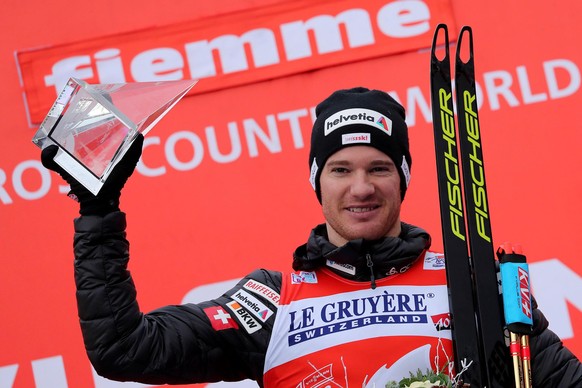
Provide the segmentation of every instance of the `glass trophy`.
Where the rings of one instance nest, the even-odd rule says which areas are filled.
[[[116,164],[121,160],[138,134],[146,135],[195,84],[195,80],[125,83],[115,84],[90,84],[75,78],[70,78],[62,90],[32,139],[33,143],[42,148],[55,143],[59,149],[53,160],[96,196]]]

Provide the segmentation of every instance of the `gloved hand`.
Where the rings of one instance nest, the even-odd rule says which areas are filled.
[[[41,153],[41,160],[43,165],[47,168],[56,172],[69,184],[71,189],[68,196],[80,203],[80,215],[98,215],[102,216],[115,211],[119,211],[119,199],[123,188],[127,180],[132,174],[141,155],[143,145],[144,137],[140,132],[122,159],[115,167],[96,197],[54,161],[54,157],[57,153],[58,149],[57,145],[51,145],[44,148]]]

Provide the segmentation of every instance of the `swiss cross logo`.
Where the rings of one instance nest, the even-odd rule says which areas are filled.
[[[238,324],[233,319],[230,314],[225,311],[221,306],[217,306],[215,307],[210,307],[203,310],[208,317],[214,330],[218,331],[221,330],[230,329],[228,328],[238,329]]]

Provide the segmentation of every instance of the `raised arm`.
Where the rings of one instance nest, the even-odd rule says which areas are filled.
[[[97,372],[110,379],[138,381],[151,384],[208,382],[241,380],[249,378],[261,382],[265,355],[274,316],[261,325],[261,330],[249,334],[226,305],[234,300],[229,298],[250,279],[278,291],[280,286],[280,274],[261,270],[254,272],[245,278],[234,288],[218,298],[204,303],[169,306],[144,314],[140,311],[136,298],[136,291],[127,265],[129,258],[129,244],[125,237],[125,215],[119,211],[104,216],[82,216],[75,221],[75,274],[80,322],[88,355]]]
[[[141,312],[136,297],[137,293],[130,273],[127,268],[129,257],[129,243],[126,238],[126,215],[119,210],[119,200],[122,188],[133,172],[141,153],[144,138],[140,135],[114,170],[97,196],[90,193],[53,161],[57,146],[49,146],[42,151],[41,158],[44,165],[60,174],[71,186],[70,196],[79,202],[81,216],[75,220],[74,246],[78,312],[85,345],[89,359],[98,373],[110,379],[124,381],[137,381],[150,384],[211,382],[224,380],[233,381],[250,378],[256,380],[261,384],[265,354],[275,314],[259,324],[259,330],[250,330],[228,305],[233,303],[232,296],[251,279],[279,293],[281,278],[279,273],[257,270],[245,278],[234,288],[216,299],[198,304],[167,306],[146,314]],[[263,303],[271,303],[270,308],[276,313],[276,305],[264,298]]]

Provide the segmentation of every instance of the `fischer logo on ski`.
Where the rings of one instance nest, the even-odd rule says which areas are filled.
[[[441,87],[438,91],[438,98],[441,120],[441,125],[442,137],[446,144],[443,153],[446,174],[447,186],[447,194],[449,205],[450,231],[457,237],[463,241],[466,239],[464,228],[465,221],[464,216],[461,192],[461,177],[457,152],[452,93]]]

